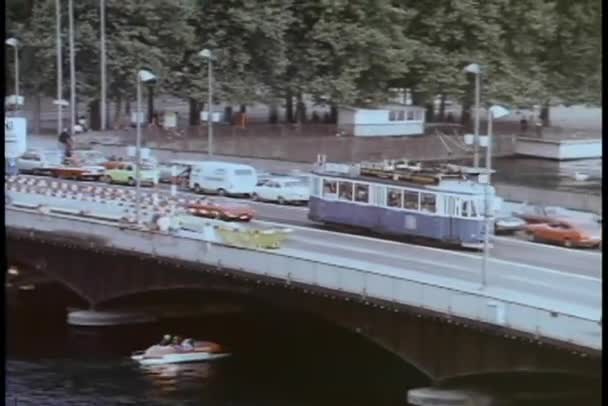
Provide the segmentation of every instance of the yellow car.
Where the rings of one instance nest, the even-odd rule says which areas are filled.
[[[135,164],[131,162],[122,162],[107,170],[102,180],[109,184],[113,183],[126,184],[132,186],[136,186],[136,177]],[[152,166],[147,164],[142,164],[140,171],[140,184],[143,185],[157,186],[159,182],[159,170]]]

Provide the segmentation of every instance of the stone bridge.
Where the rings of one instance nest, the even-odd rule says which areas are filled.
[[[26,230],[9,226],[7,242],[8,263],[44,272],[76,293],[95,308],[101,308],[115,300],[129,295],[166,289],[195,288],[210,292],[224,292],[254,297],[274,306],[314,316],[361,335],[416,367],[434,382],[445,381],[459,377],[492,373],[537,372],[563,372],[599,376],[601,364],[601,352],[587,351],[576,353],[562,345],[552,345],[534,338],[515,334],[511,331],[484,323],[467,320],[419,308],[333,290],[269,276],[253,275],[241,270],[149,255],[109,246],[91,235],[85,236],[65,231],[60,233]]]

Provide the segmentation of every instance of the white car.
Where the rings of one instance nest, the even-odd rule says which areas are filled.
[[[53,169],[62,165],[63,157],[61,151],[49,150],[27,150],[22,156],[18,158],[16,164],[20,173],[43,174],[51,174]]]
[[[253,200],[268,201],[275,201],[281,204],[292,203],[305,203],[309,201],[310,190],[307,184],[300,179],[289,177],[278,178],[274,177],[261,182],[257,185],[252,196]]]

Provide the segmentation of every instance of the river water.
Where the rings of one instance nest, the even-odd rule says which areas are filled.
[[[332,330],[300,317],[290,320],[289,315],[277,316],[263,310],[254,310],[244,315],[219,315],[164,322],[154,325],[97,329],[66,327],[64,308],[71,301],[57,295],[66,294],[62,289],[40,287],[32,291],[20,291],[16,307],[11,306],[7,329],[8,346],[6,370],[6,405],[207,405],[212,406],[303,405],[404,405],[407,387],[428,385],[427,381],[411,368],[389,354],[351,335]],[[131,352],[156,343],[165,332],[215,341],[228,346],[232,357],[210,363],[187,364],[180,366],[140,367],[127,358]],[[164,300],[174,299],[182,295],[165,296]]]
[[[300,315],[282,313],[280,309],[269,309],[248,303],[246,313],[210,315],[143,326],[105,328],[101,329],[67,327],[65,321],[65,305],[83,305],[65,290],[52,285],[39,285],[35,290],[19,292],[8,308],[7,323],[6,404],[10,406],[39,405],[145,405],[269,406],[280,405],[307,406],[406,405],[406,392],[409,388],[429,386],[430,382],[414,368],[359,337]],[[130,353],[156,343],[165,332],[215,341],[225,345],[233,355],[229,358],[210,363],[147,367],[140,367],[127,358]],[[577,395],[543,401],[537,395],[515,396],[520,390],[521,383],[514,384],[502,379],[497,390],[512,400],[495,403],[504,406],[594,405],[588,397]],[[148,296],[146,304],[168,302],[178,299],[183,303],[195,303],[198,292]],[[545,394],[569,383],[545,382]]]

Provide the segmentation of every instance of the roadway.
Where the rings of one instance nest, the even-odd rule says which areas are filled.
[[[316,244],[319,251],[331,254],[328,250],[353,257],[385,256],[387,261],[394,261],[396,255],[399,261],[427,261],[427,265],[439,261],[443,263],[453,261],[471,268],[471,272],[479,272],[481,253],[417,245],[401,241],[382,238],[375,238],[369,234],[356,234],[326,230],[325,228],[308,220],[306,207],[282,206],[270,203],[247,201],[247,204],[256,210],[258,221],[264,223],[276,223],[282,226],[289,225],[294,229],[302,246]],[[495,260],[499,260],[514,267],[521,264],[545,268],[570,274],[576,274],[602,280],[601,265],[602,257],[601,252],[570,249],[518,240],[512,238],[494,237],[490,255]],[[79,196],[78,200],[93,196],[97,190],[104,190],[111,202],[117,194],[122,194],[128,201],[133,202],[134,188],[113,185],[109,186],[97,183],[57,180],[43,177],[23,175],[19,178],[35,181],[57,182],[58,185],[65,184],[76,189],[70,193]],[[167,185],[155,189],[143,188],[143,200],[151,206],[156,198],[158,204],[171,197]],[[190,192],[178,191],[176,198],[185,201],[203,198]],[[76,208],[85,206],[73,199],[71,204]],[[235,201],[236,199],[216,197],[217,201]],[[114,205],[116,213],[123,212],[123,208]],[[40,186],[39,193],[45,192],[49,188]],[[378,261],[383,262],[377,257],[374,262]]]

